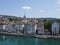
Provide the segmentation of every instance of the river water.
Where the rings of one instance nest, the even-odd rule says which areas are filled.
[[[60,45],[60,39],[44,39],[38,38],[40,39],[36,38],[28,37],[17,36],[13,36],[9,35],[11,36],[7,35],[0,35],[0,45]]]

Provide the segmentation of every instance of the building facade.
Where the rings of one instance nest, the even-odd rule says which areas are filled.
[[[5,25],[5,30],[9,32],[16,32],[16,30],[15,25],[11,22],[10,21],[7,25],[6,27]]]
[[[17,33],[18,31],[23,33],[24,24],[22,23],[17,23],[15,26]]]
[[[59,33],[59,24],[57,22],[53,22],[55,23],[52,23],[51,29],[52,33],[52,35],[58,35]]]
[[[35,35],[36,33],[36,24],[31,23],[28,23],[24,24],[24,34],[29,35]]]
[[[39,22],[37,25],[37,34],[44,34],[45,33],[44,30],[44,23],[43,22]]]

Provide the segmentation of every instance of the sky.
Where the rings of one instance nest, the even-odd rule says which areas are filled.
[[[60,0],[0,0],[0,15],[7,15],[12,16],[23,17],[25,13],[26,17],[31,18],[29,17],[34,18],[32,17],[38,18],[42,18],[51,17],[56,18],[60,18]]]

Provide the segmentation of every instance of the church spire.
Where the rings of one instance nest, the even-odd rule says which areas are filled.
[[[25,13],[23,18],[26,19],[26,16]]]

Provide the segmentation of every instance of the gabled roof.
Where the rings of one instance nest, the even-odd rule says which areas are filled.
[[[7,25],[7,22],[3,21],[0,21],[0,25]]]

